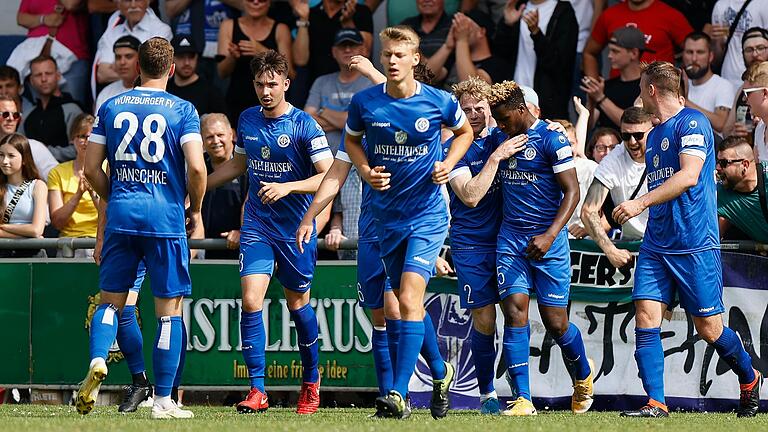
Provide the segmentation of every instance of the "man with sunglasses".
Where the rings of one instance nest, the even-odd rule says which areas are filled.
[[[731,136],[725,139],[718,146],[716,170],[721,182],[717,187],[717,208],[721,237],[733,225],[748,236],[752,240],[763,243],[768,243],[768,222],[765,215],[766,210],[760,201],[760,196],[758,175],[763,177],[762,188],[766,188],[766,179],[768,175],[763,164],[755,162],[752,149],[748,142],[742,137]]]
[[[755,126],[754,143],[754,148],[758,159],[762,162],[768,161],[768,131],[766,128],[766,120],[768,120],[768,60],[752,65],[745,74],[745,81],[742,92],[753,116],[759,117],[764,120]]]
[[[22,113],[17,107],[19,102],[9,95],[0,95],[0,139],[4,138],[5,136],[16,132],[22,117]],[[30,147],[35,164],[42,178],[47,178],[48,174],[58,163],[58,162],[44,144],[34,139],[29,139]]]
[[[647,193],[645,155],[647,134],[652,127],[651,115],[638,107],[630,107],[623,112],[621,119],[621,132],[622,142],[601,161],[594,173],[594,179],[587,192],[581,212],[581,220],[590,236],[607,256],[611,264],[618,268],[631,262],[633,256],[626,250],[617,248],[607,235],[600,212],[606,199],[610,195],[613,202],[618,205],[628,200],[643,196]],[[643,238],[649,212],[645,211],[637,217],[629,220],[622,227],[622,238],[628,240],[638,240]]]

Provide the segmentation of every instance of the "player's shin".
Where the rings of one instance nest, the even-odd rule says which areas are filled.
[[[386,318],[386,326],[388,347],[393,370],[396,370],[396,366],[398,355],[400,339],[401,323],[401,319],[392,319]]]
[[[179,398],[178,389],[181,382],[185,364],[187,345],[188,341],[186,324],[185,323],[183,317],[181,322],[182,326],[182,334],[180,357],[179,364],[174,378],[171,397],[174,401],[178,403]]]
[[[660,327],[654,328],[635,328],[636,346],[635,357],[643,387],[650,398],[661,404],[666,404],[664,393],[664,354],[660,334]]]
[[[372,334],[372,343],[374,364],[376,369],[377,380],[381,397],[385,395],[392,389],[393,381],[393,368],[390,356],[387,329],[384,327],[374,327]]]
[[[431,372],[433,380],[440,380],[444,378],[446,374],[446,369],[445,362],[439,350],[438,340],[434,325],[429,313],[425,310],[425,315],[423,320],[424,326],[424,337],[420,352],[424,358]]]
[[[90,348],[91,360],[99,358],[106,361],[110,347],[114,341],[116,337],[118,329],[118,311],[117,307],[111,304],[100,304],[96,309],[91,321],[90,336],[89,340],[90,344]]]
[[[578,380],[583,380],[587,378],[591,372],[589,364],[581,334],[578,327],[569,322],[568,328],[562,336],[554,338],[556,342],[561,349],[565,357],[566,361],[571,362],[573,366],[574,378]]]
[[[291,318],[294,322],[296,327],[299,350],[303,368],[303,382],[308,383],[316,383],[319,381],[318,364],[318,325],[315,313],[311,306],[307,303],[302,307],[294,311],[290,312]]]
[[[527,324],[523,327],[505,327],[504,331],[503,346],[504,357],[506,359],[508,372],[512,382],[517,387],[518,396],[531,401],[529,381],[529,365],[528,365],[530,345],[530,340],[529,325]]]
[[[492,393],[496,390],[493,383],[495,360],[496,354],[494,344],[494,334],[487,335],[480,332],[473,328],[471,332],[471,344],[472,352],[479,389],[480,395],[487,395]]]
[[[752,366],[752,360],[749,354],[745,350],[741,341],[736,333],[728,327],[724,327],[722,333],[719,338],[712,343],[712,345],[718,353],[721,358],[727,363],[738,377],[740,384],[749,384],[754,382],[756,376],[754,368]]]
[[[415,368],[424,337],[424,321],[415,321],[401,320],[401,327],[398,351],[398,357],[395,366],[394,384],[393,389],[399,393],[404,398],[408,391],[408,384]]]
[[[155,393],[158,398],[169,398],[179,363],[182,346],[182,320],[180,316],[163,316],[158,319],[158,327],[153,352],[153,368],[156,382],[155,387]]]
[[[266,339],[262,315],[262,310],[252,312],[242,311],[240,326],[242,342],[242,352],[244,359],[249,371],[250,382],[251,388],[255,388],[264,394],[265,358],[265,349]]]
[[[133,380],[133,384],[138,385],[146,386],[148,383],[145,371],[146,371],[143,355],[143,337],[136,318],[136,305],[125,305],[120,315],[116,337],[120,349],[126,359],[127,364]]]

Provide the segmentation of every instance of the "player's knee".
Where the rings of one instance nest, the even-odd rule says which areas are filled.
[[[384,294],[384,314],[387,319],[393,320],[397,320],[401,319],[399,304],[397,298],[394,294],[394,292],[390,292]]]
[[[386,326],[386,321],[384,308],[379,308],[375,309],[371,309],[372,322],[375,327],[381,327]]]
[[[562,336],[568,330],[569,322],[566,308],[550,307],[544,307],[542,306],[539,308],[543,323],[547,331],[552,335],[556,337]]]
[[[486,335],[490,335],[494,333],[496,325],[496,320],[495,305],[489,305],[492,307],[485,307],[473,310],[472,312],[473,328],[479,332]]]
[[[709,344],[714,343],[721,335],[723,331],[723,324],[720,315],[715,316],[705,317],[694,317],[694,324],[697,332],[703,341]]]

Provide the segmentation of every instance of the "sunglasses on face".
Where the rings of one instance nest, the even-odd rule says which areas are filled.
[[[630,138],[634,138],[636,142],[637,141],[641,141],[644,138],[647,131],[645,132],[621,132],[620,135],[623,141],[625,142],[629,142]]]
[[[731,164],[743,162],[743,161],[747,159],[717,159],[716,161],[719,166],[721,169],[725,169],[727,166]]]
[[[743,89],[743,91],[745,98],[749,98],[749,96],[751,93],[763,90],[768,90],[768,87],[754,87],[756,88],[751,88]]]
[[[4,119],[7,119],[12,118],[15,120],[17,120],[21,118],[21,112],[9,111],[2,111],[4,112],[0,112],[0,116]]]

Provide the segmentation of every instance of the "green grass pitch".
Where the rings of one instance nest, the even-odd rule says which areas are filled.
[[[71,406],[15,405],[0,405],[0,430],[7,431],[154,431],[216,432],[223,431],[287,431],[310,432],[343,431],[366,432],[384,431],[388,432],[411,431],[447,432],[476,431],[488,432],[495,431],[586,431],[593,432],[616,431],[625,432],[661,430],[677,432],[745,431],[768,431],[768,415],[764,414],[752,419],[736,419],[735,414],[707,413],[673,413],[669,419],[621,419],[616,412],[597,412],[576,416],[568,412],[540,412],[537,417],[518,418],[482,416],[476,411],[452,411],[446,419],[434,421],[427,410],[416,410],[410,419],[404,421],[369,419],[372,409],[322,409],[313,416],[298,416],[290,409],[273,409],[261,414],[238,415],[233,408],[197,406],[189,407],[197,416],[190,420],[150,420],[148,408],[140,408],[138,412],[127,415],[117,413],[116,407],[97,407],[89,416],[79,416]]]

